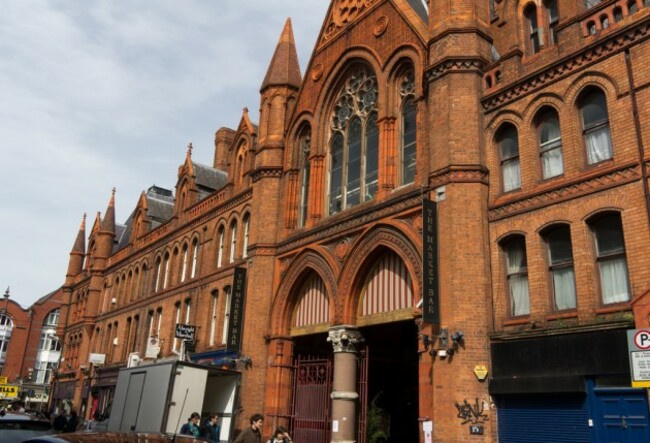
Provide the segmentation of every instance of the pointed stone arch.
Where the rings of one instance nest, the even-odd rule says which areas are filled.
[[[368,279],[373,270],[380,260],[387,255],[393,254],[402,261],[398,266],[403,266],[402,272],[407,273],[411,292],[410,306],[414,307],[421,296],[422,268],[421,254],[418,249],[415,242],[395,226],[385,225],[373,229],[361,237],[346,261],[340,280],[340,294],[345,298],[340,302],[343,308],[342,317],[343,324],[355,324],[357,321],[361,297],[368,284]]]
[[[314,250],[307,250],[295,259],[286,272],[281,282],[273,304],[271,324],[273,334],[281,335],[290,335],[295,309],[299,306],[300,298],[305,292],[301,292],[309,282],[310,278],[317,276],[322,282],[322,289],[326,295],[328,303],[328,316],[330,325],[335,324],[337,319],[336,308],[336,303],[338,291],[335,275],[336,266],[328,260],[325,256]]]

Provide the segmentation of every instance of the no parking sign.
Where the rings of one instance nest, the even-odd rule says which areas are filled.
[[[627,330],[629,358],[632,387],[650,387],[650,329]]]

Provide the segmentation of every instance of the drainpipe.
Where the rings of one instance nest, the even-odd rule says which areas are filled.
[[[635,85],[630,53],[629,49],[625,49],[625,58],[630,88],[630,95],[632,103],[633,112],[637,143],[640,164],[643,183],[647,221],[650,226],[650,191],[648,187],[648,175],[645,163],[645,156],[643,140],[641,130],[641,126],[639,118],[637,99],[635,89]]]

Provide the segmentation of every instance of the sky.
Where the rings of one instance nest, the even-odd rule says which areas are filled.
[[[236,128],[246,106],[254,123],[259,115],[259,90],[287,17],[291,19],[301,68],[303,75],[328,8],[329,0],[2,0],[0,11],[0,241],[0,294],[9,286],[11,299],[26,308],[64,283],[70,252],[85,212],[89,232],[98,211],[105,212],[112,189],[116,188],[116,221],[123,223],[136,205],[140,193],[153,184],[173,190],[190,141],[193,145],[193,161],[212,165],[215,131],[221,127]]]

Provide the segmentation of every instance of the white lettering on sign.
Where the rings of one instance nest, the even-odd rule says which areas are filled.
[[[650,349],[650,330],[641,329],[637,332],[634,337],[634,342],[636,346],[640,349]]]

